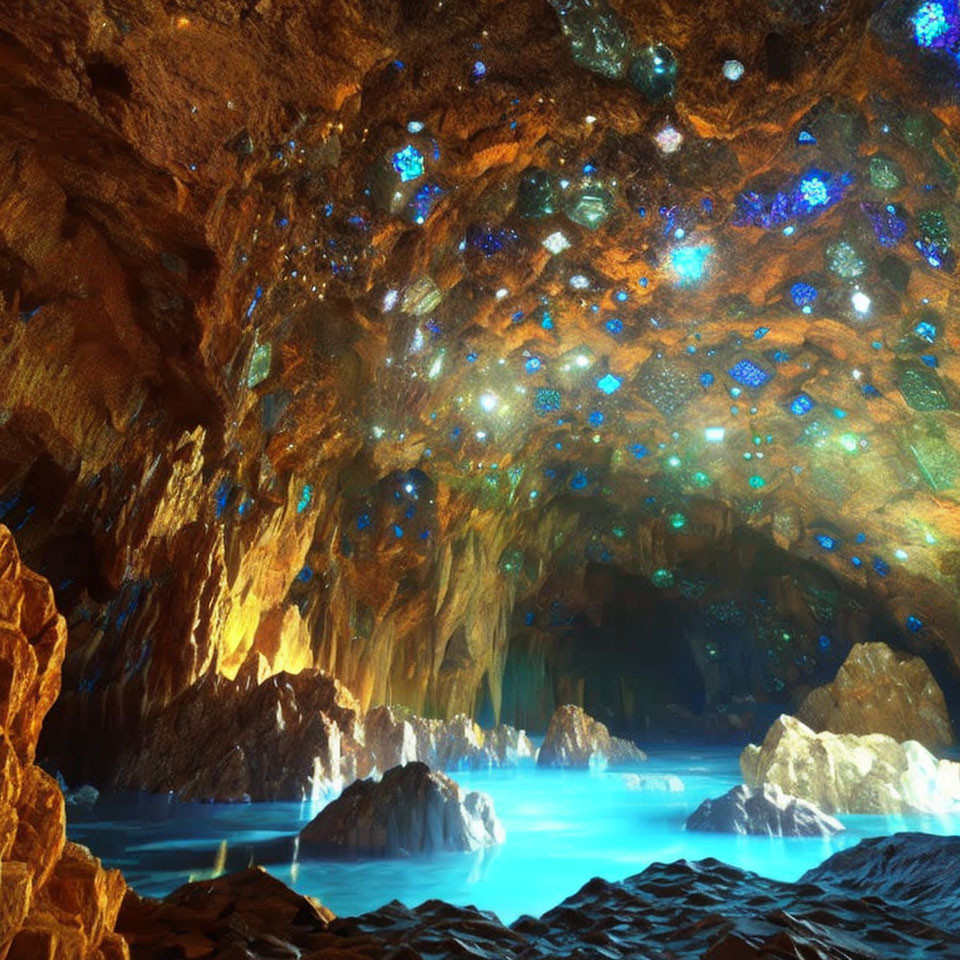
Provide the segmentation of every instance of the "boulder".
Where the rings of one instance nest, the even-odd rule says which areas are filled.
[[[816,733],[794,717],[781,715],[770,728],[762,745],[747,745],[740,757],[741,769],[746,786],[758,787],[765,783],[775,784],[787,793],[810,802],[828,813],[882,814],[916,812],[941,814],[960,810],[960,764],[936,758],[915,740],[901,743],[885,735],[858,736],[850,734]]]
[[[845,829],[841,823],[809,802],[786,794],[777,785],[768,783],[754,789],[740,784],[718,798],[705,800],[686,821],[686,830],[725,833],[801,837],[830,836]]]
[[[456,782],[444,774],[431,771],[424,763],[414,762],[388,770],[380,781],[369,779],[356,781],[302,830],[299,836],[301,852],[338,856],[393,857],[447,851],[471,851],[499,844],[505,840],[505,831],[496,816],[491,798],[480,792],[465,793]]]
[[[613,766],[639,763],[647,759],[646,754],[629,741],[611,736],[606,726],[586,713],[581,707],[568,704],[558,708],[552,716],[544,741],[540,749],[537,762],[539,766],[579,768],[588,768],[592,762],[601,761]]]
[[[403,712],[392,706],[379,706],[367,712],[363,723],[364,747],[361,768],[364,772],[382,771],[417,760],[436,770],[479,769],[516,765],[520,758],[534,756],[533,745],[526,733],[506,724],[485,731],[473,720],[462,714],[448,720],[430,719]]]
[[[916,740],[932,751],[951,745],[955,738],[943,694],[924,660],[918,657],[896,652],[883,642],[854,644],[832,683],[812,690],[796,712],[796,717],[814,731],[856,735],[885,734],[900,742]]]

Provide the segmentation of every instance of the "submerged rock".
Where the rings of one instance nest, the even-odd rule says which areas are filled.
[[[606,726],[586,713],[581,707],[568,704],[558,708],[551,719],[545,738],[538,755],[538,766],[586,768],[593,762],[605,762],[611,765],[623,765],[641,762],[647,759],[646,754],[629,741],[611,736]]]
[[[719,798],[705,800],[686,821],[686,830],[776,836],[794,836],[798,837],[829,836],[844,830],[844,826],[837,820],[807,801],[785,794],[777,785],[768,783],[754,789],[743,785],[735,787]]]
[[[915,740],[901,743],[885,735],[856,736],[814,732],[794,717],[781,715],[770,728],[762,745],[748,745],[741,754],[740,763],[745,783],[754,788],[766,783],[775,784],[787,793],[806,800],[827,812],[882,814],[911,812],[944,813],[960,809],[960,764],[936,758]]]
[[[678,776],[671,774],[660,775],[632,774],[624,774],[623,778],[626,786],[632,790],[654,792],[668,792],[672,793],[685,791],[684,781]]]
[[[953,744],[955,738],[943,693],[923,659],[895,652],[883,642],[855,644],[831,683],[813,690],[797,710],[796,717],[816,732],[828,731],[840,734],[885,734],[900,742],[915,740],[932,750]]]
[[[379,782],[369,779],[356,781],[300,832],[300,851],[342,856],[392,857],[442,851],[470,851],[503,843],[506,834],[495,813],[491,797],[479,792],[465,793],[455,781],[443,774],[431,771],[425,764],[414,762],[388,770]]]

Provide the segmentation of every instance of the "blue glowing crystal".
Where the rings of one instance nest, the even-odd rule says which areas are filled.
[[[951,24],[947,9],[942,2],[924,2],[918,8],[912,19],[915,40],[918,45],[925,48],[931,48],[942,47],[946,45],[948,36],[955,24]]]
[[[599,379],[596,384],[597,388],[608,395],[612,394],[620,388],[622,380],[608,372],[606,375]]]
[[[610,334],[615,336],[619,334],[623,331],[623,322],[618,318],[612,318],[606,321],[605,326],[606,329]]]
[[[937,334],[937,330],[935,325],[927,321],[921,321],[914,327],[914,333],[923,340],[931,344],[935,342]]]
[[[922,620],[912,614],[906,618],[905,623],[906,627],[912,632],[919,632],[923,626]]]
[[[542,360],[538,357],[530,357],[525,363],[525,369],[527,373],[533,373],[539,370],[542,366]]]
[[[425,170],[425,162],[422,153],[412,145],[409,144],[394,154],[391,160],[393,168],[400,176],[401,182],[407,182],[421,176]]]
[[[771,374],[752,361],[746,358],[737,362],[728,372],[733,379],[745,386],[756,388],[763,386],[770,378]]]
[[[802,416],[812,410],[814,403],[813,399],[806,393],[800,393],[790,402],[790,409],[792,413],[798,416]]]
[[[824,534],[817,534],[815,538],[820,547],[825,550],[832,551],[837,547],[837,541],[834,537]]]

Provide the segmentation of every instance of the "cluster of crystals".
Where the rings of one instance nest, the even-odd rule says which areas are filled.
[[[650,165],[639,184],[617,167],[602,120],[588,115],[584,142],[557,142],[509,184],[486,193],[474,209],[457,209],[458,183],[441,137],[414,120],[371,146],[361,196],[319,208],[324,242],[288,250],[285,283],[303,286],[311,258],[310,287],[326,288],[319,269],[355,297],[383,334],[388,353],[364,402],[363,431],[379,462],[418,462],[416,478],[399,474],[356,506],[355,529],[344,529],[341,551],[432,549],[431,491],[437,482],[466,491],[482,506],[523,511],[559,496],[600,499],[614,516],[570,549],[591,562],[629,562],[634,525],[658,517],[672,538],[696,535],[696,502],[716,498],[732,504],[743,524],[758,524],[865,582],[890,576],[901,567],[936,577],[941,556],[958,546],[937,531],[929,494],[948,501],[960,484],[960,438],[950,416],[958,399],[942,368],[956,362],[947,331],[960,213],[955,201],[960,165],[949,134],[931,112],[871,95],[862,104],[825,100],[788,133],[763,178],[745,179],[736,162],[679,121],[648,126]],[[674,95],[677,62],[663,46],[635,47],[614,12],[598,1],[552,0],[578,64],[610,78],[625,80],[653,103]],[[242,317],[251,334],[245,384],[260,398],[264,424],[273,430],[288,402],[279,388],[281,349],[257,327],[277,289],[253,282]],[[435,216],[451,233],[410,276],[384,273],[368,284],[372,231],[388,221],[414,241]],[[911,21],[919,45],[952,51],[953,6],[924,3]],[[896,500],[915,505],[890,511],[863,546],[848,531],[870,520],[868,505]],[[657,590],[693,590],[689,571],[664,567],[645,571]],[[531,564],[527,553],[511,544],[499,560],[503,576],[522,577]],[[816,503],[819,528],[811,534],[783,503]],[[471,76],[495,83],[495,69],[470,60]],[[230,487],[215,508],[227,520],[236,495]],[[730,59],[722,75],[737,84],[744,66]],[[314,492],[307,482],[296,508],[308,512]],[[926,629],[917,611],[905,629]],[[716,617],[734,616],[721,601]]]

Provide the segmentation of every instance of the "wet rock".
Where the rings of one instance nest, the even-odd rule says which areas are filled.
[[[804,799],[828,813],[852,813],[881,814],[913,812],[942,813],[960,809],[960,764],[945,760],[938,760],[916,741],[901,743],[885,735],[858,736],[850,734],[815,733],[794,717],[781,715],[770,728],[762,745],[748,745],[741,754],[740,764],[745,783],[752,788],[771,782],[790,795]]]
[[[484,732],[475,721],[462,714],[448,720],[423,718],[385,705],[368,711],[363,722],[363,769],[383,771],[413,761],[419,761],[436,770],[478,769],[516,765],[520,759],[534,756],[534,748],[526,733],[504,724]]]
[[[465,793],[456,782],[442,773],[432,772],[425,764],[414,762],[388,770],[379,782],[369,779],[356,781],[304,828],[299,835],[301,852],[340,856],[394,857],[446,851],[470,851],[502,843],[506,835],[495,813],[492,800],[485,794],[478,792]]]
[[[742,785],[735,787],[719,798],[705,800],[686,821],[686,830],[697,831],[796,837],[830,836],[846,829],[840,822],[806,801],[787,795],[775,784],[764,783],[761,787],[751,788]]]
[[[596,762],[604,762],[610,765],[626,765],[646,761],[646,754],[629,741],[611,736],[606,726],[590,716],[580,707],[568,704],[558,708],[552,717],[537,759],[538,766],[585,768]]]
[[[920,657],[894,652],[885,643],[855,644],[831,683],[813,690],[796,711],[796,718],[816,732],[827,731],[840,734],[885,734],[900,742],[914,739],[933,751],[954,743],[954,733],[943,694],[926,664]]]

